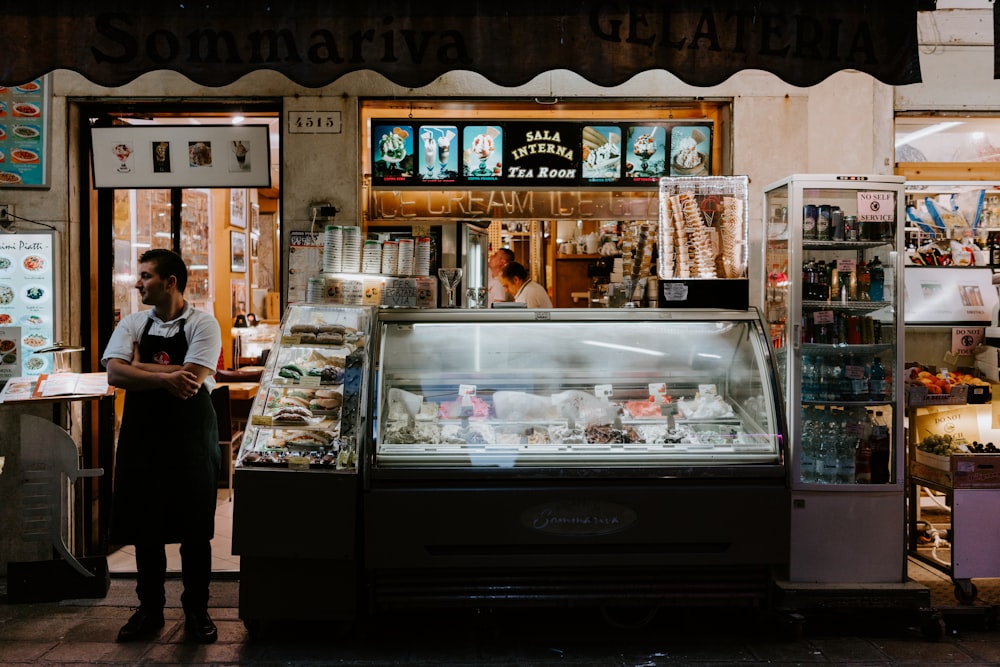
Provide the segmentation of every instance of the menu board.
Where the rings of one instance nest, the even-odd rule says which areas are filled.
[[[20,360],[20,370],[12,375],[36,376],[49,371],[53,361],[51,354],[35,354],[34,351],[53,345],[55,328],[55,233],[48,231],[0,234],[0,328],[21,328],[16,342]]]
[[[514,187],[558,187],[624,185],[656,187],[663,176],[710,176],[714,122],[708,120],[612,122],[602,123],[536,120],[530,121],[447,121],[436,119],[377,120],[372,126],[371,145],[372,183],[377,186],[500,185]]]
[[[49,120],[49,100],[48,77],[42,77],[15,87],[0,87],[0,187],[48,187],[47,149]]]

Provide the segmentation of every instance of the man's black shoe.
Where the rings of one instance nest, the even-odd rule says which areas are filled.
[[[198,612],[186,612],[186,618],[185,629],[187,634],[198,642],[203,644],[212,643],[216,641],[218,637],[218,632],[216,626],[205,610]]]
[[[152,637],[158,630],[164,626],[164,619],[162,610],[154,610],[140,606],[118,633],[117,641],[123,643]]]

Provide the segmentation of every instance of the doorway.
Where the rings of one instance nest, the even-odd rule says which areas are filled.
[[[71,107],[76,123],[79,164],[89,168],[79,170],[81,224],[79,238],[81,284],[70,288],[79,290],[81,340],[87,349],[82,370],[101,371],[100,356],[119,318],[143,308],[134,289],[137,257],[150,248],[169,248],[179,253],[189,266],[189,283],[184,296],[197,308],[213,313],[221,326],[224,344],[218,367],[229,370],[241,365],[239,346],[234,345],[233,325],[238,317],[275,326],[281,315],[280,101],[210,101],[179,104],[118,100],[111,102],[75,101]],[[163,189],[96,189],[93,184],[90,127],[148,124],[173,125],[218,125],[231,123],[263,124],[268,127],[271,183],[269,188],[220,188],[174,187]],[[134,561],[122,560],[118,545],[108,544],[114,453],[122,405],[105,401],[84,416],[83,460],[112,472],[83,488],[84,542],[91,553],[107,554],[115,573],[134,572]],[[218,544],[214,544],[214,572],[239,570],[228,540],[232,517],[231,489],[220,488],[216,521]],[[221,478],[227,485],[232,476],[225,474]],[[169,569],[180,567],[171,559]]]

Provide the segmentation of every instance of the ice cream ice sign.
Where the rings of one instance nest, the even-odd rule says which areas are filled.
[[[858,216],[859,221],[882,222],[895,222],[895,195],[891,192],[877,192],[873,191],[865,192],[858,191],[857,196]]]

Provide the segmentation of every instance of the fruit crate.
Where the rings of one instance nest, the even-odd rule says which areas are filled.
[[[910,471],[911,477],[922,479],[951,488],[982,489],[1000,488],[1000,454],[954,454],[950,456],[940,456],[914,449],[914,455],[911,460]]]
[[[907,404],[912,407],[932,406],[941,405],[962,405],[968,402],[969,385],[961,384],[952,386],[950,393],[946,394],[934,394],[929,392],[927,386],[911,385],[908,390],[907,395]]]

